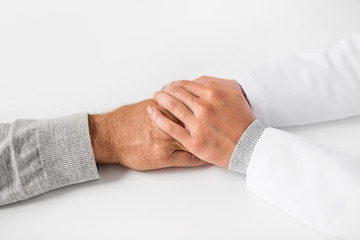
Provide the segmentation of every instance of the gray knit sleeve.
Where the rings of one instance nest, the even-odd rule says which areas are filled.
[[[264,128],[260,121],[256,120],[251,123],[241,137],[236,146],[231,157],[228,169],[231,171],[239,173],[246,175],[247,168],[249,164],[255,146],[263,132]]]
[[[100,178],[96,165],[91,144],[88,123],[88,114],[82,113],[66,117],[43,120],[17,120],[10,124],[0,124],[0,205],[3,205],[27,199],[42,194],[51,190],[69,185],[92,180]]]

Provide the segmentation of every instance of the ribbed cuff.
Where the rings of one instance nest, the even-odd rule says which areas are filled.
[[[257,143],[265,128],[263,126],[260,121],[256,120],[252,122],[243,134],[237,144],[234,150],[228,167],[229,171],[240,173],[246,175],[246,172],[253,152],[256,144]]]
[[[49,190],[73,184],[98,179],[99,175],[96,164],[91,143],[88,122],[88,113],[82,113],[70,116],[45,120],[39,120],[36,130],[40,158],[43,169],[45,179],[49,185],[50,189]]]

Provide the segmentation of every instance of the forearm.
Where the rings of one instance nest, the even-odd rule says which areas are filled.
[[[359,239],[360,235],[357,224],[360,220],[360,212],[358,206],[360,199],[359,191],[360,187],[360,164],[359,157],[347,155],[321,146],[305,139],[283,131],[271,128],[263,128],[260,122],[255,121],[245,132],[238,144],[230,161],[229,170],[247,175],[246,180],[248,189],[268,202],[320,232],[336,239]]]
[[[67,117],[44,120],[18,120],[11,124],[0,124],[0,205],[3,205],[14,202],[27,199],[54,189],[99,178],[95,162],[89,133],[88,118],[87,114],[83,113]]]
[[[344,40],[339,44],[335,46],[303,54],[294,55],[285,59],[252,71],[247,75],[242,76],[236,79],[240,84],[244,90],[257,118],[266,126],[278,127],[300,125],[344,118],[360,114],[360,35],[355,35]]]
[[[349,155],[329,149],[305,139],[283,131],[271,128],[266,128],[256,145],[248,168],[246,181],[248,189],[280,209],[322,233],[336,239],[360,239],[358,224],[360,220],[360,210],[358,206],[360,199],[359,191],[360,187],[360,161],[359,157]]]

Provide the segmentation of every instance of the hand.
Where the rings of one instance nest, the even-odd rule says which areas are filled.
[[[210,76],[202,76],[194,80],[194,82],[201,83],[201,84],[209,86],[210,85],[214,82],[218,83],[222,85],[233,89],[236,90],[244,95],[246,95],[245,94],[242,88],[236,81],[232,80],[225,79],[212,77]]]
[[[214,82],[218,83],[222,85],[233,89],[236,90],[242,94],[243,94],[249,105],[251,105],[250,104],[244,91],[240,84],[234,80],[231,80],[218,78],[207,76],[202,76],[198,78],[193,81],[196,82],[209,86]]]
[[[243,133],[247,128],[255,119],[254,115],[243,94],[236,90],[222,85],[214,81],[209,82],[207,86],[197,82],[185,81],[178,81],[164,87],[161,92],[157,92],[154,96],[154,100],[180,120],[185,126],[183,127],[163,114],[155,107],[150,107],[151,117],[158,127],[181,143],[185,148],[199,158],[207,162],[224,167],[228,167],[229,161],[236,145]]]
[[[156,127],[146,112],[146,107],[158,105],[152,100],[147,100],[135,104],[124,106],[108,114],[89,115],[89,124],[91,140],[94,151],[95,159],[97,163],[119,163],[130,168],[137,170],[148,170],[180,166],[198,166],[207,164],[189,153],[184,151],[182,145]],[[163,109],[159,108],[167,116],[171,119],[176,122],[176,119]]]

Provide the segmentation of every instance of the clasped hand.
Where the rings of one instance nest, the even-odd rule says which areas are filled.
[[[172,167],[180,167],[199,166],[207,164],[213,164],[223,167],[227,167],[233,151],[242,134],[255,118],[251,109],[240,86],[234,81],[209,77],[201,77],[193,81],[177,81],[163,87],[161,91],[154,94],[154,100],[147,100],[134,104],[121,107],[114,111],[106,114],[89,115],[89,124],[91,140],[95,157],[97,163],[119,163],[127,167],[137,170],[148,170]]]
[[[228,167],[232,153],[238,141],[246,129],[255,119],[252,111],[248,103],[240,86],[234,81],[208,77],[201,77],[194,81],[176,81],[163,87],[161,91],[154,94],[154,100],[162,107],[168,111],[185,125],[182,125],[162,113],[160,109],[152,106],[148,106],[148,111],[152,120],[163,131],[175,139],[187,150],[203,161],[223,167]]]

